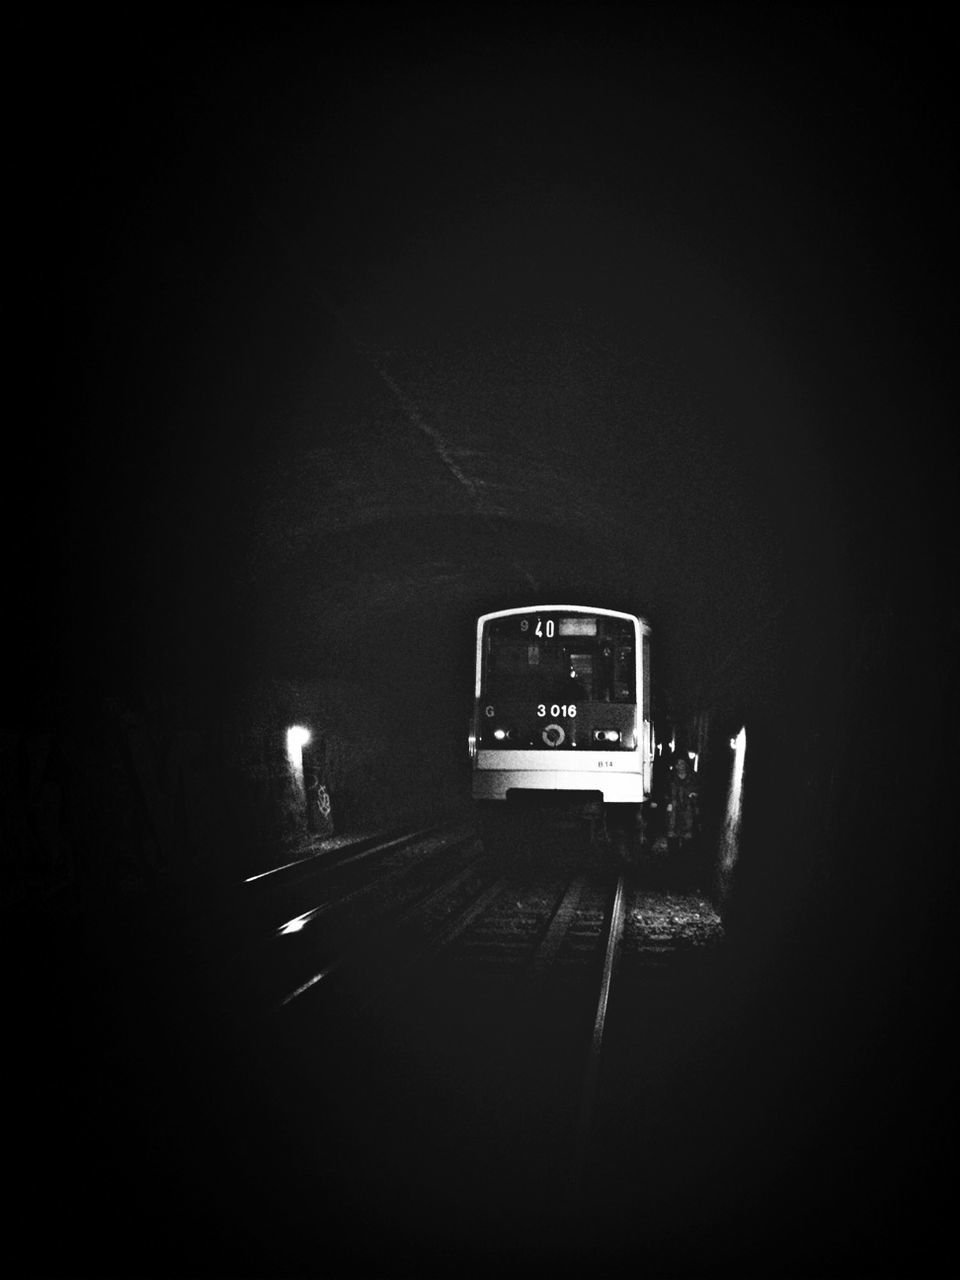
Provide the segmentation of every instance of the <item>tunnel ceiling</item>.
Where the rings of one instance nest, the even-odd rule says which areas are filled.
[[[884,439],[908,388],[926,387],[922,299],[890,175],[929,203],[937,196],[936,133],[916,152],[916,128],[930,109],[907,92],[895,108],[885,94],[891,65],[927,47],[919,27],[906,51],[881,24],[853,63],[865,34],[838,14],[829,39],[812,13],[716,22],[698,9],[581,21],[504,17],[493,29],[426,23],[422,14],[364,25],[335,7],[316,14],[234,14],[230,26],[201,21],[190,34],[130,28],[127,60],[106,60],[89,25],[77,37],[101,75],[89,77],[58,149],[74,217],[63,228],[73,410],[90,430],[68,433],[48,475],[54,498],[50,546],[79,653],[142,654],[144,670],[208,664],[290,672],[335,664],[361,639],[424,617],[451,633],[481,609],[553,597],[643,611],[663,638],[664,670],[682,704],[717,702],[767,669],[784,620],[861,606],[893,537],[875,517],[903,479]],[[78,61],[61,50],[65,87],[80,84]],[[111,619],[94,641],[88,617]]]
[[[695,415],[695,406],[682,404],[679,375],[674,376],[675,403],[663,404],[665,372],[623,369],[600,349],[581,351],[576,325],[558,326],[537,352],[519,346],[525,369],[511,369],[510,343],[480,371],[471,347],[450,348],[441,318],[428,361],[396,341],[389,356],[342,336],[348,358],[366,365],[368,414],[350,416],[347,440],[311,447],[310,424],[329,420],[322,393],[294,406],[305,447],[290,451],[264,494],[252,555],[259,589],[278,600],[266,616],[309,618],[313,636],[342,629],[358,611],[383,617],[414,607],[427,617],[440,610],[454,617],[507,603],[555,600],[615,605],[670,619],[681,639],[702,657],[740,629],[751,629],[776,608],[777,542],[767,534],[764,504]],[[617,381],[625,406],[604,404]],[[567,402],[556,387],[567,382],[577,390]],[[594,401],[582,388],[596,383]]]

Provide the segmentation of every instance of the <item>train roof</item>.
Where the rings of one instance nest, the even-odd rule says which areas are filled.
[[[650,631],[649,623],[640,615],[602,607],[571,604],[547,604],[541,603],[489,612],[480,616],[477,622],[478,630],[488,621],[503,617],[540,611],[547,612],[555,611],[594,614],[634,621],[638,624],[643,634]]]

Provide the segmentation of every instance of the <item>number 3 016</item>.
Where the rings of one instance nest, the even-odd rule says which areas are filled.
[[[560,717],[575,718],[577,714],[577,709],[575,704],[554,704],[549,707],[549,712],[550,716],[555,718]],[[545,717],[548,713],[548,707],[544,704],[539,704],[537,710],[538,717]]]

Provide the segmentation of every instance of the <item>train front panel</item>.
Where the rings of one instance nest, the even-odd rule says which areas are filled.
[[[509,793],[574,791],[593,794],[609,803],[640,803],[649,798],[653,752],[650,700],[649,627],[640,617],[611,610],[578,606],[543,606],[486,613],[477,622],[475,702],[471,738],[474,799],[505,800]]]

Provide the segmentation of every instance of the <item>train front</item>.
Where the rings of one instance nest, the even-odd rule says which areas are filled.
[[[473,798],[482,803],[553,797],[636,807],[649,798],[653,755],[650,697],[649,627],[641,618],[616,611],[578,606],[549,606],[499,611],[479,617],[477,630],[475,703],[471,739]]]

